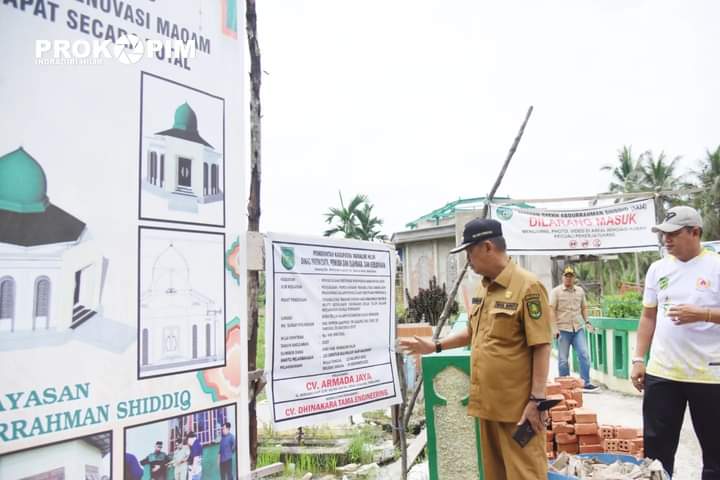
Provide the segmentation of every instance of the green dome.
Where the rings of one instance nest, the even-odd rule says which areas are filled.
[[[175,112],[173,129],[177,129],[192,132],[198,132],[197,117],[195,113],[186,101],[185,103],[178,107]]]
[[[45,174],[40,164],[21,147],[16,150],[0,157],[0,209],[20,213],[31,213],[44,212],[49,203],[47,195],[47,183]]]

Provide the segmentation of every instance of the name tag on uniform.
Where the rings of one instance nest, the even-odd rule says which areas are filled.
[[[471,301],[473,305],[478,305],[482,304],[483,298],[484,297],[473,297]]]
[[[495,309],[496,308],[507,310],[513,310],[511,311],[517,310],[518,306],[518,303],[496,301],[495,305]]]

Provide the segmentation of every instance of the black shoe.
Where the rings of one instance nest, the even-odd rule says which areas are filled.
[[[600,390],[600,387],[597,386],[590,383],[588,383],[583,387],[583,391],[587,393],[591,393],[596,392]]]

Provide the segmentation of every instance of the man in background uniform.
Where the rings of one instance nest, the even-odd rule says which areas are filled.
[[[548,304],[547,292],[535,275],[519,267],[508,257],[500,223],[490,219],[477,219],[466,223],[463,234],[463,243],[450,252],[455,253],[466,251],[467,257],[474,272],[483,276],[483,281],[474,298],[468,328],[435,342],[429,337],[417,337],[400,339],[400,347],[409,352],[425,354],[471,344],[471,378],[468,414],[480,419],[484,478],[495,480],[538,480],[547,476],[547,466],[545,428],[546,412],[538,411],[538,403],[543,400],[548,373],[552,337],[551,322],[552,314]],[[513,434],[526,420],[530,421],[535,435],[524,448],[513,439]]]
[[[654,227],[653,231],[662,233],[668,255],[652,264],[646,275],[642,314],[638,330],[631,377],[634,386],[640,391],[644,391],[643,405],[644,447],[646,457],[659,459],[669,473],[673,474],[674,460],[686,408],[689,404],[692,422],[702,450],[703,460],[702,480],[720,480],[720,408],[720,286],[720,255],[702,250],[701,239],[703,224],[699,213],[693,208],[681,206],[669,209],[663,223]],[[650,349],[650,359],[646,371],[644,358]]]
[[[593,332],[593,328],[588,319],[588,310],[585,292],[581,287],[575,284],[575,272],[572,266],[567,265],[563,272],[563,283],[552,290],[550,297],[550,302],[555,314],[555,328],[558,339],[558,361],[559,375],[562,377],[570,375],[569,362],[568,358],[571,344],[578,357],[581,377],[584,382],[584,392],[596,392],[599,388],[591,383],[589,374],[590,364],[584,327]]]

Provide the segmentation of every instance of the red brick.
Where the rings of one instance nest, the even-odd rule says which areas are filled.
[[[554,432],[550,430],[547,430],[546,433],[546,441],[548,442],[552,442],[554,437]]]
[[[579,453],[579,447],[576,443],[574,444],[566,444],[558,445],[558,452],[566,452],[570,454],[575,454]]]
[[[560,384],[562,389],[565,389],[570,390],[576,387],[576,381],[574,377],[557,377],[556,379],[555,377],[555,382]]]
[[[588,445],[580,445],[579,448],[579,453],[603,453],[603,449],[602,445],[598,444],[592,444]]]
[[[578,435],[578,441],[580,446],[587,445],[602,445],[602,438],[598,435]]]
[[[597,423],[597,414],[591,410],[579,408],[577,408],[573,411],[575,423]]]
[[[614,429],[612,426],[606,425],[600,425],[599,430],[599,434],[602,438],[606,439],[610,438],[614,438]]]
[[[555,457],[555,453],[553,452],[546,452],[547,457],[549,460],[553,460]]]
[[[568,422],[572,421],[573,417],[573,411],[565,411],[559,410],[550,412],[550,415],[553,422]]]
[[[598,427],[596,423],[577,423],[576,421],[575,428],[575,433],[578,435],[595,435],[598,431]]]
[[[576,435],[567,433],[557,433],[556,436],[556,441],[558,445],[573,444],[577,444],[578,441]]]
[[[573,398],[572,390],[564,389],[561,392],[566,400],[572,400]]]
[[[570,399],[565,401],[567,408],[572,410],[578,407],[577,401],[575,400]]]
[[[633,439],[638,437],[638,430],[635,428],[621,427],[617,429],[617,438],[622,439]]]
[[[618,439],[618,450],[629,453],[631,451],[632,443],[630,440],[624,439]]]
[[[576,401],[579,408],[583,406],[583,391],[580,389],[574,389],[572,392],[572,399]]]
[[[554,382],[556,383],[550,383],[546,384],[545,390],[546,398],[549,398],[551,394],[552,395],[556,395],[561,393],[561,389],[562,389],[561,385],[562,384]]]
[[[558,422],[552,424],[552,429],[555,434],[562,433],[566,433],[573,434],[575,431],[574,425],[564,422]]]
[[[618,451],[618,440],[616,439],[604,439],[602,445],[603,445],[603,449],[607,452],[613,452]]]

